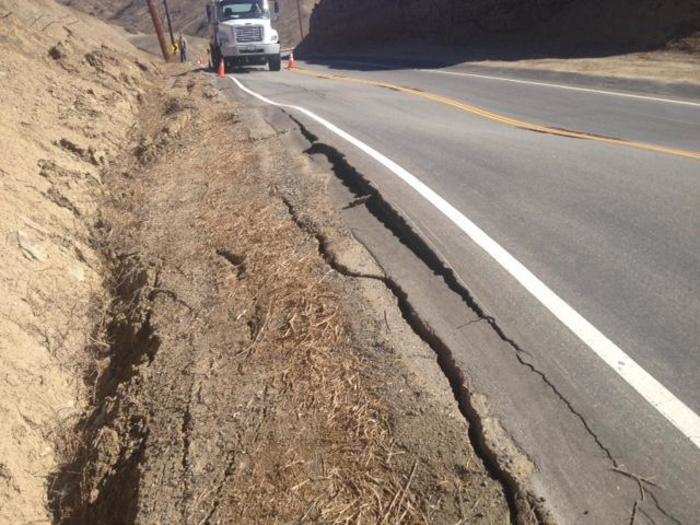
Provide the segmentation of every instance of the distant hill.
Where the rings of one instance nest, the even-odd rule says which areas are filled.
[[[603,48],[646,49],[662,47],[680,39],[684,39],[700,31],[700,0],[404,0],[320,0],[311,16],[310,25],[310,39],[304,44],[308,48],[334,46],[340,47],[367,42],[416,40],[449,45],[467,45],[503,42],[550,44],[575,50],[577,46],[584,48]]]
[[[147,33],[153,31],[151,20],[144,0],[58,0],[62,3],[89,13],[107,21],[121,25],[130,30]],[[189,34],[202,35],[206,33],[206,21],[205,10],[206,0],[169,0],[175,31],[181,31]],[[162,5],[160,0],[157,4]]]
[[[566,53],[594,49],[641,50],[669,46],[679,41],[694,43],[691,50],[696,52],[697,34],[700,30],[700,0],[358,0],[300,0],[305,49],[351,48],[370,42],[400,42],[404,40],[422,41],[446,45],[470,46],[499,43],[516,50],[522,45],[535,45],[566,49]],[[135,31],[152,32],[152,26],[144,0],[59,0],[64,3]],[[206,34],[205,0],[169,0],[175,31],[202,36]],[[296,0],[280,0],[281,15],[276,24],[284,47],[295,47],[301,41]]]
[[[58,0],[63,4],[71,6],[110,22],[120,25],[130,30],[147,33],[153,31],[150,16],[144,0]],[[205,10],[206,0],[168,0],[175,32],[181,31],[188,34],[202,36],[206,35],[206,19]],[[297,5],[296,0],[280,0],[280,18],[274,26],[279,30],[283,47],[293,47],[300,41],[300,34]],[[316,0],[300,0],[305,35],[308,30],[308,20]],[[157,4],[162,7],[162,1],[158,0]]]

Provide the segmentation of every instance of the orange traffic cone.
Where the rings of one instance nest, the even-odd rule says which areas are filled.
[[[223,59],[221,59],[218,70],[218,77],[220,78],[224,78],[226,75],[225,68],[225,64]]]
[[[290,52],[290,55],[287,67],[288,71],[289,70],[296,68],[297,66],[294,56],[293,52],[294,51]]]

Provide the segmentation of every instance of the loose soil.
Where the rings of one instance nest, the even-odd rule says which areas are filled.
[[[48,478],[71,448],[70,431],[91,397],[90,381],[94,380],[96,357],[101,355],[102,347],[94,338],[93,327],[102,322],[104,300],[102,259],[92,242],[91,230],[104,186],[100,172],[123,147],[140,103],[157,69],[150,56],[140,53],[127,42],[123,31],[46,0],[0,0],[0,240],[0,426],[0,523],[36,523],[50,519],[46,504],[52,489]]]

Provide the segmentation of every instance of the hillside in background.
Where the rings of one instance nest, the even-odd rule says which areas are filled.
[[[144,0],[114,0],[107,2],[103,0],[59,0],[64,4],[84,11],[104,20],[121,25],[131,31],[149,33],[153,31],[151,19]],[[193,35],[205,36],[207,30],[205,10],[206,0],[168,0],[175,32],[182,32]],[[278,29],[284,47],[291,47],[297,45],[300,39],[298,12],[296,0],[280,0],[280,18],[275,25]],[[305,34],[308,30],[308,21],[316,0],[300,0]],[[158,0],[158,5],[162,7],[162,1]]]
[[[523,58],[541,56],[599,56],[612,53],[673,47],[684,51],[697,51],[700,27],[700,1],[690,0],[431,0],[300,0],[304,36],[302,50],[355,49],[371,43],[391,42],[395,44],[407,41],[466,47],[473,55],[466,58]],[[152,26],[144,0],[62,0],[62,2],[134,31],[151,32]],[[169,0],[175,30],[203,37],[206,33],[205,0]],[[296,0],[280,0],[281,14],[275,25],[279,29],[283,47],[297,46],[301,40]]]
[[[148,33],[153,32],[153,28],[145,0],[114,0],[107,2],[100,0],[59,0],[64,4],[81,10],[107,21],[119,24],[132,31]],[[205,10],[206,0],[169,0],[175,31],[180,31],[190,34],[202,35],[206,33],[206,21]],[[159,0],[158,4],[163,4]]]
[[[609,51],[645,50],[665,47],[672,44],[689,47],[695,39],[689,37],[700,30],[700,3],[696,0],[436,0],[429,2],[414,0],[401,0],[378,2],[374,0],[320,0],[313,11],[310,22],[310,35],[304,43],[306,50],[331,46],[340,48],[372,42],[415,40],[436,44],[468,46],[490,44],[512,44],[509,51],[523,56],[524,48],[555,49],[570,55],[583,55]],[[502,51],[510,46],[495,46]]]

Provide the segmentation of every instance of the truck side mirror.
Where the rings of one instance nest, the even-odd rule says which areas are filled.
[[[278,14],[280,11],[279,2],[275,1],[273,5],[273,9],[275,14]]]

